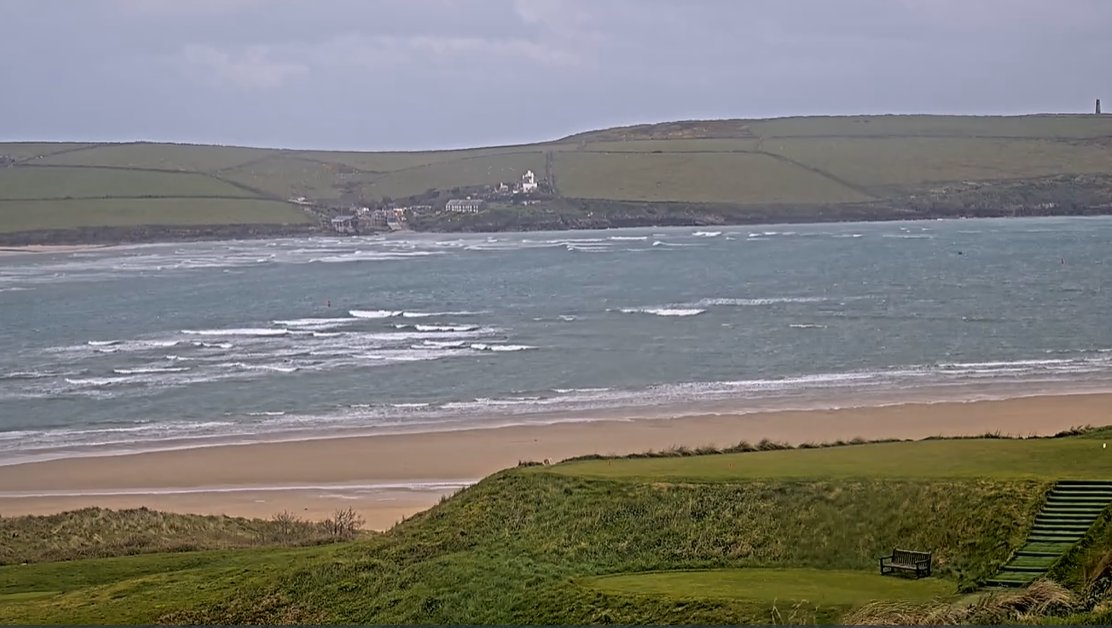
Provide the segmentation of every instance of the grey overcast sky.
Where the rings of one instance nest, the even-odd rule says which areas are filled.
[[[529,142],[607,126],[680,119],[871,113],[939,113],[1002,114],[1091,111],[1094,99],[1103,96],[1112,110],[1112,0],[0,0],[0,140],[148,140],[270,146],[380,150],[452,147]]]

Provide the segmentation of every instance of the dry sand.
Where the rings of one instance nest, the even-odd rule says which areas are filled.
[[[427,508],[457,487],[524,460],[553,461],[584,454],[622,454],[677,446],[728,445],[765,438],[796,444],[862,437],[866,439],[969,435],[997,432],[1016,436],[1047,435],[1078,426],[1112,424],[1112,393],[1032,397],[998,401],[915,403],[880,407],[702,416],[667,419],[586,422],[398,435],[386,435],[208,447],[115,456],[73,458],[0,467],[0,515],[52,513],[87,506],[122,508],[143,506],[168,511],[268,517],[285,509],[318,520],[338,508],[353,507],[364,515],[370,528],[385,529],[409,515]]]

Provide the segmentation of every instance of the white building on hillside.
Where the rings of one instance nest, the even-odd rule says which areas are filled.
[[[530,193],[536,191],[538,185],[536,182],[534,172],[528,169],[522,176],[521,185],[521,189],[523,193]]]

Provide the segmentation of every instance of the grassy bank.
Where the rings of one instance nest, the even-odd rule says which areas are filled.
[[[921,216],[1106,213],[1112,211],[1112,150],[1112,116],[1045,115],[1006,117],[948,116],[866,116],[672,122],[591,132],[551,142],[464,150],[413,152],[333,152],[145,143],[103,144],[0,143],[0,221],[0,231],[62,230],[84,226],[164,226],[208,224],[309,224],[310,216],[285,200],[300,195],[327,205],[372,205],[382,201],[514,180],[529,168],[554,187],[556,199],[543,212],[527,211],[519,219],[478,217],[461,225],[424,221],[425,226],[469,229],[538,228],[848,219],[889,219]]]
[[[1021,609],[1039,608],[1032,617],[1069,611],[1077,618],[1092,619],[1111,550],[1107,527],[1097,527],[1053,575],[1073,590],[1065,606],[1049,593],[1044,606],[1032,597],[975,601],[966,594],[1000,567],[1023,541],[1048,489],[1056,479],[1108,473],[1102,457],[1087,455],[1108,433],[1092,432],[1084,435],[1032,440],[984,439],[936,440],[723,454],[576,461],[554,465],[528,465],[495,474],[381,535],[356,542],[298,549],[254,549],[77,561],[61,577],[57,563],[0,567],[0,621],[12,623],[89,622],[257,623],[262,622],[394,623],[707,623],[834,622],[853,617],[876,618],[917,611],[921,617],[990,617],[1017,620]],[[918,582],[877,575],[877,559],[895,546],[933,551],[935,576]]]

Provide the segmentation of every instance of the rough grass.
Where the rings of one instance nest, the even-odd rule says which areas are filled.
[[[818,174],[764,155],[736,153],[614,153],[568,152],[555,155],[555,168],[561,194],[572,197],[648,201],[728,202],[745,204],[824,203],[854,202],[868,200],[867,196]]]
[[[1080,605],[1077,596],[1067,589],[1051,581],[1039,580],[1023,590],[994,592],[980,596],[969,603],[961,604],[939,601],[922,604],[900,601],[880,601],[872,602],[850,613],[842,619],[844,624],[851,625],[943,625],[1032,623],[1043,619],[1052,614],[1063,614],[1076,609]]]
[[[50,167],[0,168],[0,189],[6,199],[59,199],[68,198],[141,197],[251,197],[252,193],[214,178],[192,173],[153,172],[119,169]],[[82,153],[70,153],[66,155],[79,155]]]
[[[13,232],[43,229],[67,229],[83,227],[102,227],[153,225],[176,225],[305,224],[312,222],[306,213],[288,203],[258,199],[151,198],[147,199],[127,199],[0,201],[0,232]]]
[[[119,556],[132,554],[299,544],[321,542],[328,536],[319,526],[307,522],[284,520],[255,520],[235,517],[174,514],[142,509],[113,511],[99,508],[88,508],[53,515],[0,518],[0,565]]]
[[[760,478],[803,479],[834,478],[942,478],[1025,479],[1039,480],[1104,478],[1112,476],[1112,450],[1102,448],[1102,441],[1098,437],[1045,439],[982,439],[930,440],[794,450],[779,450],[705,456],[572,461],[544,468],[544,472],[595,478],[620,479],[641,482],[653,481],[726,482]]]

